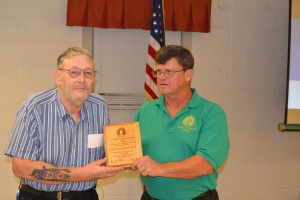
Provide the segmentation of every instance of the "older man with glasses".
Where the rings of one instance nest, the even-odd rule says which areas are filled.
[[[90,54],[85,48],[73,47],[68,49],[59,56],[57,62],[57,68],[54,73],[56,87],[47,91],[34,94],[27,99],[20,109],[13,127],[9,143],[4,153],[12,158],[13,171],[16,176],[20,178],[20,184],[19,199],[26,200],[57,199],[98,200],[98,196],[95,189],[97,180],[113,176],[123,169],[122,167],[105,167],[106,159],[104,157],[103,134],[103,126],[109,124],[108,111],[107,104],[101,96],[92,92],[94,85],[96,72],[94,68],[94,62]]]
[[[155,58],[156,64],[156,70],[152,73],[154,77],[157,77],[157,85],[161,95],[159,99],[147,102],[138,110],[135,116],[135,120],[139,122],[144,156],[136,160],[132,166],[132,170],[138,170],[141,174],[141,179],[145,186],[145,191],[142,196],[142,200],[154,199],[165,200],[218,200],[219,198],[216,189],[218,173],[218,169],[222,166],[228,154],[229,148],[229,142],[227,122],[225,114],[222,108],[218,105],[199,96],[196,90],[191,85],[194,63],[194,59],[190,51],[183,47],[175,45],[171,45],[163,47],[159,50]]]

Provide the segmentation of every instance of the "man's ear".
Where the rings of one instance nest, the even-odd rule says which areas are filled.
[[[54,72],[54,79],[56,86],[59,86],[61,81],[62,75],[61,71],[57,69],[55,69]]]
[[[193,74],[193,69],[190,69],[186,70],[186,71],[185,75],[186,73],[185,77],[186,75],[186,80],[189,81],[191,81]]]

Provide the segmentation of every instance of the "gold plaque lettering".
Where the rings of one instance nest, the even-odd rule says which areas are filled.
[[[130,167],[136,158],[142,157],[142,153],[141,140],[140,135],[139,122],[132,122],[130,123],[116,124],[112,125],[108,125],[104,126],[104,139],[105,151],[107,159],[107,166],[117,166]]]

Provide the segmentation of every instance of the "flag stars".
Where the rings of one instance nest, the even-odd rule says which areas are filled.
[[[158,44],[159,48],[165,46],[165,41],[164,28],[163,23],[164,25],[163,18],[163,12],[162,14],[163,7],[162,0],[153,0],[153,8],[151,26],[150,36],[155,40],[150,40],[150,42],[149,46],[153,46],[157,47]],[[149,83],[147,78],[145,84],[146,87],[144,88],[145,90],[146,97],[152,99],[157,99],[159,95],[156,90],[153,90],[153,88],[149,86],[154,84],[151,77]],[[153,71],[155,68],[155,66],[149,65],[149,66]],[[151,55],[148,50],[149,55],[151,56]]]
[[[153,24],[155,26],[159,25],[160,26],[164,25],[162,23],[162,22],[159,21],[159,24],[157,21],[153,21],[152,25]]]

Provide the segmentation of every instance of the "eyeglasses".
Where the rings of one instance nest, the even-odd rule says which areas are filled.
[[[174,76],[175,73],[178,72],[182,71],[186,71],[187,69],[178,70],[176,71],[168,69],[167,69],[163,71],[162,70],[158,70],[152,71],[152,75],[155,77],[157,77],[161,75],[161,74],[165,74],[163,75],[168,78]]]
[[[70,77],[73,78],[78,78],[81,74],[83,71],[85,78],[90,79],[92,79],[96,73],[96,71],[94,70],[89,69],[85,70],[75,69],[68,70],[64,69],[60,69],[58,70],[66,71],[68,72]]]

